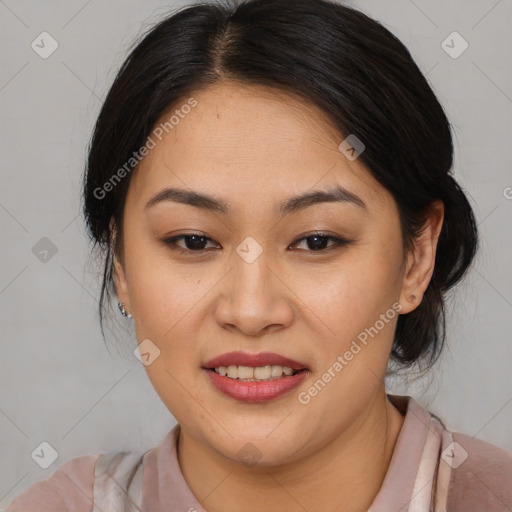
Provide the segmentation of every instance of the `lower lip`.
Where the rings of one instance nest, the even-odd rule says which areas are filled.
[[[240,401],[255,403],[268,401],[279,397],[287,393],[298,386],[306,377],[309,371],[305,370],[300,371],[294,375],[266,381],[242,381],[226,377],[219,374],[212,370],[203,369],[208,376],[212,384],[221,392],[230,397]]]

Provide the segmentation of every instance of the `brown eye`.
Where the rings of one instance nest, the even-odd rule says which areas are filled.
[[[313,233],[294,242],[291,246],[296,245],[305,240],[308,253],[309,252],[326,252],[334,249],[340,246],[345,245],[349,243],[349,241],[341,238],[328,235],[321,233]],[[327,245],[329,241],[334,242],[329,246]]]
[[[192,252],[197,252],[205,250],[205,246],[211,239],[205,236],[192,233],[179,235],[165,240],[164,239],[164,243],[173,249],[185,252],[189,251]],[[178,245],[177,241],[183,239],[184,243],[184,246]]]

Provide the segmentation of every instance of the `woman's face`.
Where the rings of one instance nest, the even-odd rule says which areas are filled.
[[[338,147],[343,140],[329,124],[321,111],[287,95],[263,88],[222,82],[192,96],[198,103],[191,109],[177,105],[179,123],[152,136],[156,144],[135,171],[128,192],[123,222],[124,263],[115,262],[118,295],[134,318],[137,339],[146,354],[146,371],[158,394],[185,431],[210,448],[233,460],[238,460],[253,448],[262,464],[279,464],[312,453],[344,431],[360,416],[382,386],[400,305],[406,310],[402,245],[398,213],[393,198],[356,159],[351,161]],[[262,401],[248,401],[226,394],[213,385],[205,365],[212,358],[234,351],[256,354],[269,351],[299,362],[306,368],[297,385],[282,395]],[[332,191],[337,187],[344,188],[360,200],[290,200],[317,191]],[[169,187],[210,197],[188,205],[169,194],[147,204]],[[225,209],[213,206],[212,200],[224,204]],[[252,384],[241,384],[241,394]],[[347,241],[336,246],[336,239]],[[227,389],[234,390],[231,379]]]

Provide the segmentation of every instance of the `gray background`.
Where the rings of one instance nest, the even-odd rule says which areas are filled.
[[[131,353],[136,342],[128,330],[116,338],[129,349],[108,351],[102,340],[96,314],[99,291],[98,269],[88,257],[89,247],[80,213],[80,181],[89,137],[103,99],[132,41],[169,9],[189,2],[98,0],[50,1],[0,0],[1,52],[0,81],[1,131],[1,157],[0,222],[1,229],[0,304],[1,331],[0,412],[0,508],[30,485],[51,475],[59,465],[77,455],[124,449],[147,449],[158,444],[175,422],[153,389],[141,365]],[[448,315],[448,347],[439,365],[424,378],[411,382],[390,380],[390,391],[413,395],[419,403],[444,419],[447,426],[512,450],[512,270],[512,229],[511,118],[512,113],[511,30],[512,0],[477,0],[360,0],[347,3],[378,19],[404,42],[431,83],[453,124],[456,149],[455,175],[469,195],[481,229],[482,246],[472,273],[453,295]],[[44,440],[58,451],[58,458],[48,469],[39,468],[30,455]],[[44,60],[30,46],[42,31],[48,31],[60,46]],[[440,44],[455,30],[470,44],[467,50],[454,60]],[[46,236],[58,251],[42,262],[31,249]]]

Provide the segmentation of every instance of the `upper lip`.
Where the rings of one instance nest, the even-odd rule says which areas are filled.
[[[260,367],[270,365],[278,365],[297,370],[307,369],[307,365],[287,357],[271,352],[263,352],[254,354],[239,351],[222,354],[204,363],[203,368],[217,368],[223,366],[228,366],[232,365],[237,366]]]

